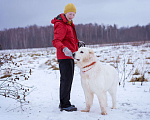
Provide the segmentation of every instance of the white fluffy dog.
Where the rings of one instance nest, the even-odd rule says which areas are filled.
[[[106,92],[108,91],[110,94],[112,98],[112,109],[116,108],[116,94],[117,90],[118,76],[117,72],[114,67],[113,67],[109,65],[103,65],[99,62],[94,54],[93,50],[89,48],[83,47],[81,47],[75,54],[74,52],[74,57],[77,61],[77,64],[80,69],[81,79],[82,86],[84,91],[86,103],[86,108],[81,112],[89,112],[92,104],[93,104],[93,98],[94,94],[96,94],[98,98],[101,110],[101,114],[104,115],[108,114],[107,113],[106,106],[107,108],[107,97]]]

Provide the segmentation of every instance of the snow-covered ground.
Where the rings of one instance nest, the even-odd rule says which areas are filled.
[[[85,108],[85,103],[84,94],[81,86],[80,79],[79,68],[75,65],[75,72],[71,95],[71,103],[75,105],[79,110],[75,112],[67,112],[65,111],[61,112],[58,107],[59,103],[59,80],[60,76],[59,74],[59,70],[54,70],[58,68],[58,64],[56,60],[55,48],[30,49],[20,50],[6,50],[0,51],[1,62],[5,63],[1,65],[0,72],[0,77],[4,76],[4,74],[9,74],[13,75],[9,78],[20,78],[17,82],[24,85],[34,87],[30,89],[34,90],[25,98],[30,103],[22,104],[23,106],[21,107],[20,103],[13,99],[0,95],[0,120],[63,120],[139,120],[150,120],[150,82],[143,82],[142,87],[140,82],[133,83],[129,82],[134,75],[136,68],[141,75],[144,71],[145,78],[150,81],[150,44],[146,43],[146,44],[139,46],[124,45],[99,47],[92,48],[100,61],[104,64],[110,64],[116,67],[119,73],[120,80],[118,81],[122,84],[119,86],[118,84],[117,101],[117,109],[111,109],[111,99],[108,93],[108,108],[107,106],[108,115],[104,116],[100,114],[101,112],[98,101],[95,95],[93,104],[90,113],[84,113],[79,111]],[[28,76],[28,80],[24,80],[23,75]],[[11,55],[13,56],[11,60],[7,60]],[[0,87],[2,87],[2,82],[4,81],[0,81]],[[6,80],[6,78],[2,78],[1,80]],[[31,76],[29,72],[31,68]],[[127,64],[128,61],[131,64]]]

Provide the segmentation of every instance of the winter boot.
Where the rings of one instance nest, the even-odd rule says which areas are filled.
[[[75,111],[77,111],[77,108],[73,105],[69,106],[71,107],[61,108],[60,107],[60,111],[64,111],[63,110],[70,112]]]

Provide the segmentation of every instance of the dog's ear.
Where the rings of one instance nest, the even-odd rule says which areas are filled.
[[[89,54],[94,54],[94,51],[91,49],[89,49]]]
[[[94,55],[94,51],[91,49],[89,49],[89,59],[93,59]]]

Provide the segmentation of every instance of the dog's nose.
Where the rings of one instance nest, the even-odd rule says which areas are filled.
[[[75,58],[75,52],[71,55],[73,55],[73,58]]]

